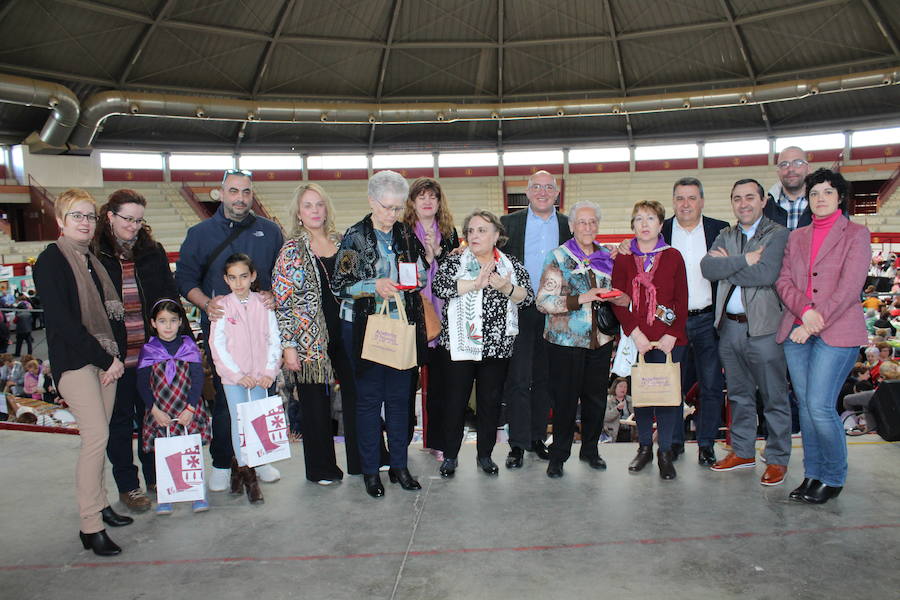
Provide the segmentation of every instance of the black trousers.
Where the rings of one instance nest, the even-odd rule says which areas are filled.
[[[24,333],[16,333],[16,344],[15,355],[16,357],[21,356],[21,349],[24,341],[26,345],[28,355],[32,354],[33,350],[33,340],[32,333],[33,332],[29,331]]]
[[[449,352],[439,346],[427,349],[426,362],[418,376],[413,378],[413,390],[417,388],[418,383],[423,377],[421,373],[424,372],[425,386],[422,397],[423,447],[443,451],[446,445],[444,419],[445,407],[447,396]]]
[[[330,338],[328,351],[335,377],[341,388],[342,412],[342,422],[345,440],[346,468],[348,473],[352,475],[362,474],[357,434],[357,418],[356,413],[357,393],[351,360],[338,329],[336,336],[329,331]],[[388,464],[387,451],[382,444],[384,460],[383,464]]]
[[[331,399],[329,393],[329,385],[322,383],[317,384],[303,383],[297,385],[295,389],[299,399],[302,412],[301,427],[304,458],[307,479],[315,482],[321,480],[342,480],[343,473],[336,462],[331,414]]]
[[[447,350],[441,349],[447,359],[447,390],[444,417],[445,445],[444,452],[445,458],[457,458],[461,446],[465,421],[465,413],[474,383],[476,387],[476,411],[477,457],[490,457],[496,442],[497,431],[503,387],[509,364],[509,359],[486,358],[481,361],[451,361]]]
[[[234,454],[231,436],[231,422],[230,413],[220,378],[216,370],[209,344],[210,326],[208,322],[203,329],[207,362],[211,372],[213,385],[215,392],[214,400],[210,409],[212,420],[212,437],[209,445],[209,449],[214,468],[225,469],[230,469]]]
[[[550,447],[550,460],[564,462],[569,458],[574,438],[577,408],[580,399],[581,407],[582,445],[579,455],[589,458],[598,455],[598,445],[606,409],[608,380],[613,345],[611,341],[597,349],[590,349],[549,344],[550,369],[554,376],[553,395],[554,399],[553,430],[553,442]]]
[[[136,386],[136,367],[124,369],[124,374],[118,381],[113,409],[109,425],[109,435],[106,450],[107,456],[112,466],[112,471],[119,493],[125,493],[139,488],[138,469],[134,464],[133,450],[135,426],[140,437],[145,411],[144,401],[139,396]],[[156,483],[156,473],[153,453],[145,453],[142,448],[143,444],[137,439],[137,452],[144,478],[145,483],[148,488]]]
[[[550,407],[548,359],[547,353],[549,344],[543,337],[546,316],[531,305],[519,310],[519,332],[515,340],[513,354],[510,362],[503,395],[506,406],[506,415],[509,426],[509,445],[529,450],[533,442],[545,440]]]

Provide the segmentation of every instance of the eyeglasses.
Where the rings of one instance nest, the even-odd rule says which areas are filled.
[[[575,221],[575,226],[588,226],[592,228],[597,226],[599,222],[595,219],[591,219],[589,220],[579,220]]]
[[[228,176],[233,175],[238,175],[247,177],[252,179],[252,171],[240,169],[229,169],[224,172],[222,183],[223,185]]]
[[[395,206],[391,207],[384,205],[381,201],[374,197],[376,203],[383,208],[388,211],[395,215],[399,215],[405,208],[402,206]]]
[[[555,184],[543,184],[545,185],[537,184],[533,184],[529,186],[529,189],[536,192],[543,190],[547,192],[554,192],[557,188]]]
[[[792,166],[795,168],[801,168],[808,165],[808,161],[798,158],[791,161],[782,161],[777,163],[777,167],[782,170],[787,169]]]
[[[92,223],[96,223],[98,219],[97,214],[93,213],[69,212],[64,215],[70,217],[77,223],[82,223],[86,218],[88,222]]]
[[[120,213],[113,212],[111,213],[130,224],[135,224],[139,226],[143,226],[149,222],[145,219],[141,218],[136,219],[132,217],[119,214]]]

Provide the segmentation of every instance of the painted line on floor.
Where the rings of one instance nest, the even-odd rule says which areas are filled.
[[[682,537],[630,539],[596,542],[500,547],[468,548],[452,548],[428,550],[360,553],[337,555],[311,555],[256,557],[231,557],[130,561],[88,562],[61,564],[8,565],[0,567],[0,572],[109,568],[124,568],[148,566],[169,566],[226,563],[258,563],[333,560],[351,560],[394,557],[425,556],[478,553],[521,552],[536,552],[598,548],[610,546],[673,544],[755,538],[775,538],[799,535],[809,535],[889,529],[900,529],[900,523],[887,523],[864,525],[762,532],[741,532]]]

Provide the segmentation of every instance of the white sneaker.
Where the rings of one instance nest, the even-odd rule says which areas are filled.
[[[273,483],[278,481],[281,477],[280,472],[270,464],[265,464],[255,468],[258,478],[265,483]]]
[[[212,467],[208,485],[208,490],[216,492],[226,491],[230,486],[230,469],[223,469]]]

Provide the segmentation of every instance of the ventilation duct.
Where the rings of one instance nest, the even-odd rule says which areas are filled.
[[[795,100],[813,95],[849,91],[896,84],[900,78],[900,70],[881,70],[838,77],[777,83],[757,86],[695,92],[615,98],[493,104],[422,103],[374,104],[323,102],[252,101],[199,96],[118,91],[97,93],[85,101],[79,122],[69,144],[77,148],[89,148],[101,123],[110,116],[119,115],[279,123],[380,124],[433,124],[469,121],[591,117],[706,109]]]
[[[32,152],[59,153],[66,151],[66,142],[78,121],[80,110],[79,101],[73,92],[60,84],[0,73],[0,102],[4,102],[29,106],[41,106],[52,111],[40,134],[29,136],[28,143]]]

